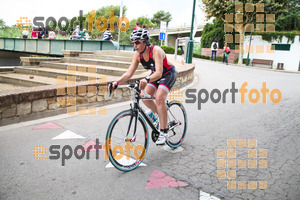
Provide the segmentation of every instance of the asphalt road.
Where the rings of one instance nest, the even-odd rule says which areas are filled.
[[[54,144],[59,145],[69,145],[73,147],[84,144],[97,138],[103,143],[108,125],[115,115],[129,106],[125,103],[115,107],[109,107],[106,116],[82,116],[66,117],[62,116],[4,127],[0,127],[0,143],[1,147],[0,158],[0,199],[81,199],[85,198],[108,199],[199,199],[199,190],[206,192],[222,199],[300,199],[299,144],[300,122],[300,74],[286,73],[227,65],[208,61],[194,60],[196,64],[195,72],[198,80],[187,89],[196,89],[196,96],[199,101],[198,92],[207,90],[210,94],[212,90],[217,89],[223,94],[224,90],[232,88],[232,82],[238,90],[247,81],[245,103],[241,104],[241,93],[236,93],[233,104],[230,91],[226,96],[226,102],[213,103],[210,97],[199,109],[198,103],[184,103],[188,116],[188,129],[187,136],[182,146],[182,151],[170,153],[163,147],[158,147],[150,141],[149,149],[144,162],[147,166],[138,168],[131,172],[125,173],[112,168],[106,168],[108,161],[104,159],[104,152],[100,150],[100,158],[96,159],[95,152],[91,152],[89,160],[85,158],[78,160],[74,156],[62,165],[61,159],[57,160],[44,159],[38,161],[33,155],[33,149],[37,145],[43,145],[47,147]],[[189,185],[185,187],[166,187],[150,189],[146,187],[155,170]],[[51,139],[68,130],[84,137],[84,139],[67,139],[55,140]],[[251,103],[248,98],[250,89],[257,89],[261,96],[257,103]],[[47,122],[51,122],[62,127],[62,129],[32,129]],[[271,101],[270,94],[276,87],[281,93],[281,101],[276,104]],[[269,91],[266,95],[266,104],[262,103],[263,96],[261,91],[264,81]],[[216,153],[226,150],[225,158]],[[246,167],[239,166],[239,161],[245,161]],[[236,189],[229,189],[227,185],[228,180],[231,187],[235,185]],[[260,150],[264,150],[267,155],[259,154]],[[231,148],[227,144],[228,138],[231,143]],[[255,140],[257,145],[251,146]],[[234,149],[236,154],[231,157]],[[205,99],[203,93],[200,98]],[[213,99],[217,99],[216,93]],[[185,96],[182,100],[188,100]],[[222,162],[226,164],[224,169]],[[226,176],[222,177],[224,171]]]

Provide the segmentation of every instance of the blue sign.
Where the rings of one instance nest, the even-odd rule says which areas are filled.
[[[159,40],[165,40],[166,34],[167,33],[160,32],[159,36]]]

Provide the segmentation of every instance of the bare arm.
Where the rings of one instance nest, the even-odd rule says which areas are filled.
[[[139,54],[136,52],[133,57],[132,60],[131,64],[127,71],[127,72],[124,73],[117,81],[118,81],[120,85],[121,84],[125,82],[132,77],[138,66],[139,62]]]

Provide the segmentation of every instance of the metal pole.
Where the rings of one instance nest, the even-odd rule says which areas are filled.
[[[123,7],[123,1],[125,0],[121,0],[120,11],[120,19],[122,17]],[[117,50],[120,50],[120,29],[119,27],[118,36],[118,45]]]
[[[193,49],[193,30],[194,20],[195,10],[196,0],[194,0],[193,5],[192,21],[191,26],[190,38],[188,43],[186,59],[186,63],[192,63]]]
[[[250,65],[249,64],[249,55],[251,46],[252,34],[252,30],[251,32],[250,41],[249,48],[247,56],[246,66]]]
[[[177,59],[178,43],[179,41],[178,37],[175,41],[175,52],[174,56],[175,54],[174,58]]]

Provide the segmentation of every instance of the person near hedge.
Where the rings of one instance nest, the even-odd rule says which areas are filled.
[[[218,40],[215,38],[211,45],[211,49],[212,53],[211,58],[211,62],[213,60],[213,56],[215,56],[215,60],[216,62],[216,57],[217,51],[219,47]]]
[[[230,52],[230,50],[229,45],[228,47],[226,42],[224,45],[223,52],[224,50],[223,59],[222,63],[224,63],[224,60],[226,60],[226,64],[228,65],[228,59]]]
[[[182,54],[184,54],[183,45],[186,43],[182,40],[178,40],[179,44],[178,42],[178,46],[181,50]],[[182,38],[182,34],[180,32],[178,35],[178,38]]]

